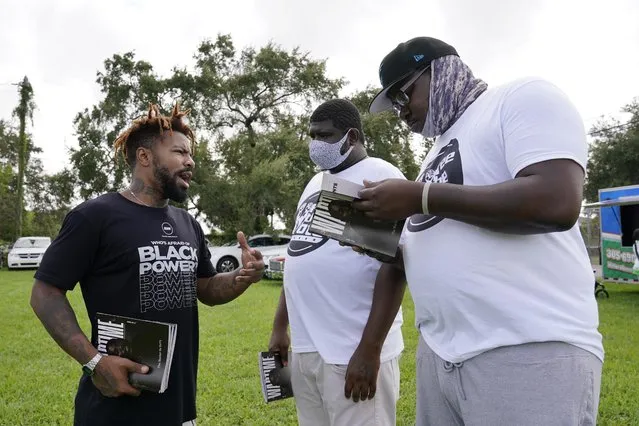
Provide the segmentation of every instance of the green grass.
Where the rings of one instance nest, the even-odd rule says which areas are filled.
[[[257,372],[257,352],[267,347],[273,312],[280,289],[279,283],[265,281],[253,287],[243,296],[229,305],[200,310],[201,342],[198,393],[198,420],[200,425],[296,425],[295,409],[292,399],[266,405],[262,399]],[[14,272],[0,271],[0,425],[71,425],[74,396],[80,372],[79,366],[57,347],[34,316],[28,303],[33,272]],[[639,425],[639,287],[630,285],[607,285],[611,298],[599,300],[601,327],[606,351],[600,403],[599,425]],[[417,333],[413,326],[414,314],[412,302],[408,293],[404,305],[404,333],[406,348],[401,361],[401,396],[398,408],[398,425],[414,424],[415,381],[414,376]],[[88,322],[79,290],[71,293],[70,298],[84,330],[88,332]]]

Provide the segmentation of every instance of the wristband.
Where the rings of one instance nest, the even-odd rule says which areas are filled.
[[[431,183],[432,182],[424,182],[424,185],[422,193],[422,211],[424,215],[428,215],[429,214],[428,207],[428,200],[429,190]]]

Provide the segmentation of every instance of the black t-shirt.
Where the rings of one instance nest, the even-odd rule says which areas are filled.
[[[144,391],[137,397],[126,396],[114,398],[103,397],[87,376],[81,376],[75,402],[75,425],[178,425],[196,418],[196,385],[198,362],[198,317],[196,287],[197,278],[212,277],[215,273],[202,229],[195,219],[185,211],[171,206],[164,208],[150,208],[132,202],[118,193],[109,193],[78,205],[66,216],[59,234],[47,250],[35,277],[43,282],[65,290],[72,290],[79,281],[92,329],[91,342],[97,348],[96,312],[101,312],[178,324],[176,343],[167,390],[162,395]]]

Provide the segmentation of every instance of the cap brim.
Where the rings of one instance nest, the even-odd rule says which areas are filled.
[[[391,100],[386,96],[389,88],[393,85],[390,86],[382,90],[374,97],[369,106],[369,113],[375,114],[390,110],[393,106]]]
[[[412,74],[415,71],[410,71],[388,84],[387,87],[378,92],[371,102],[369,106],[369,113],[374,114],[380,113],[386,111],[393,109],[393,105],[391,99],[387,95],[388,90],[399,82],[403,80],[408,76]]]

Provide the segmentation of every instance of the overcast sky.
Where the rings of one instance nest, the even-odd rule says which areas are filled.
[[[331,77],[345,77],[350,83],[343,95],[377,82],[377,72],[380,59],[400,42],[419,35],[438,37],[454,45],[476,74],[493,86],[521,76],[534,75],[548,78],[567,92],[579,109],[588,127],[602,115],[614,115],[639,92],[639,0],[525,0],[441,0],[437,1],[337,0],[314,1],[274,0],[193,1],[129,0],[90,1],[86,0],[0,0],[0,117],[8,118],[17,102],[17,87],[9,85],[27,75],[33,84],[38,108],[35,114],[33,132],[36,144],[44,150],[45,171],[56,172],[66,165],[66,148],[75,144],[72,121],[77,112],[98,102],[101,97],[94,79],[104,60],[113,54],[134,50],[137,58],[149,61],[160,74],[168,73],[173,65],[190,65],[195,48],[203,39],[213,38],[219,33],[230,33],[238,49],[250,44],[257,48],[271,40],[287,48],[299,47],[316,58],[327,59]]]

